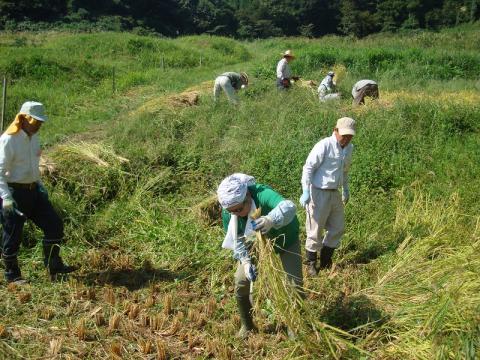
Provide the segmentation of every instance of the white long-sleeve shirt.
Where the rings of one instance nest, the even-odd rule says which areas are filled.
[[[321,81],[321,82],[317,90],[317,91],[321,97],[322,97],[329,93],[333,92],[335,88],[335,84],[333,81],[333,77],[328,75]]]
[[[334,134],[331,136],[323,139],[315,145],[309,154],[303,167],[302,178],[302,189],[309,189],[311,184],[314,188],[325,189],[338,189],[342,186],[344,194],[349,192],[348,183],[348,173],[351,163],[353,149],[353,145],[349,144],[344,148],[339,144]]]
[[[11,198],[11,194],[8,188],[7,182],[16,183],[32,183],[40,180],[39,162],[41,153],[40,143],[37,133],[30,137],[21,129],[17,134],[11,135],[4,134],[0,136],[0,196],[2,199]]]
[[[372,80],[364,79],[365,80],[361,80],[354,84],[353,88],[352,89],[352,94],[353,98],[356,98],[361,89],[367,85],[370,85],[377,84],[376,82]]]
[[[291,69],[285,57],[278,62],[276,71],[277,77],[277,79],[290,79],[292,76]]]

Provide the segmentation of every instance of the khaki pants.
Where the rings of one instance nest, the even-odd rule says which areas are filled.
[[[307,251],[316,252],[320,250],[323,245],[332,248],[337,248],[344,233],[345,222],[344,209],[340,192],[337,190],[324,190],[311,187],[311,200],[308,204],[307,208],[306,229],[307,237],[305,247]],[[320,241],[320,237],[323,230],[327,231]]]
[[[295,284],[300,293],[302,293],[303,283],[302,264],[302,260],[300,252],[300,243],[298,240],[288,248],[279,254],[283,268],[289,281]],[[235,296],[240,297],[249,296],[250,290],[250,281],[245,276],[243,265],[239,261],[235,275]],[[268,274],[264,275],[268,277]]]

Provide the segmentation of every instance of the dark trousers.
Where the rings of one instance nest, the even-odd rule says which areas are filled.
[[[277,78],[276,85],[278,90],[286,90],[290,87],[290,83],[287,79],[287,81],[283,81],[279,78]]]
[[[16,258],[19,249],[23,227],[27,217],[30,220],[43,231],[45,244],[59,244],[63,238],[63,223],[50,202],[47,195],[39,191],[37,187],[33,189],[19,189],[10,187],[11,194],[17,205],[16,208],[26,216],[26,218],[14,212],[9,213],[1,212],[1,222],[3,227],[2,248],[3,257],[7,260]]]

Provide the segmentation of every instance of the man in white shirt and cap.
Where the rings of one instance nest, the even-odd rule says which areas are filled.
[[[336,84],[333,79],[335,75],[334,71],[329,71],[327,75],[321,82],[317,90],[319,96],[319,100],[323,102],[329,100],[340,99],[341,94],[336,92]]]
[[[354,105],[365,104],[364,98],[368,96],[374,99],[379,99],[379,93],[378,84],[372,80],[365,79],[359,81],[353,86],[352,91],[353,103]]]
[[[64,264],[60,255],[60,245],[63,240],[63,223],[50,202],[47,191],[40,180],[39,163],[41,152],[39,140],[37,133],[43,123],[47,121],[43,104],[29,100],[23,104],[15,119],[7,129],[0,137],[0,195],[2,205],[1,220],[3,228],[2,247],[2,255],[5,266],[5,277],[7,282],[21,284],[26,282],[22,277],[17,257],[21,240],[22,231],[25,221],[29,219],[42,230],[44,235],[43,242],[44,264],[53,279],[55,275],[73,272],[75,268]]]
[[[292,72],[289,63],[296,59],[291,50],[286,50],[282,55],[282,59],[278,62],[276,70],[277,84],[277,88],[281,90],[288,89],[291,85],[292,81],[296,81],[300,78],[297,76],[292,76]]]
[[[238,104],[239,101],[236,92],[244,88],[248,85],[248,75],[244,72],[239,73],[233,72],[226,72],[218,76],[215,80],[214,87],[213,91],[214,101],[217,102],[220,95],[222,89],[225,93],[229,101],[234,104]]]
[[[323,139],[316,144],[309,154],[304,165],[301,180],[303,192],[299,201],[302,207],[306,208],[307,215],[306,224],[307,237],[305,246],[308,269],[308,276],[316,276],[320,269],[327,269],[331,267],[334,250],[339,246],[341,238],[344,232],[345,223],[344,206],[349,199],[348,173],[351,163],[353,146],[350,142],[355,134],[355,121],[348,117],[338,119],[332,135]],[[320,266],[317,268],[317,252],[320,252]],[[320,237],[323,230],[325,230],[324,236]],[[342,187],[342,195],[338,191]]]

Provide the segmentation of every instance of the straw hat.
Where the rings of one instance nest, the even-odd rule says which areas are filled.
[[[248,76],[247,73],[243,72],[241,72],[240,75],[244,80],[245,84],[248,84],[249,82]]]
[[[284,57],[288,57],[295,58],[295,57],[292,51],[291,50],[287,50],[281,55]]]

